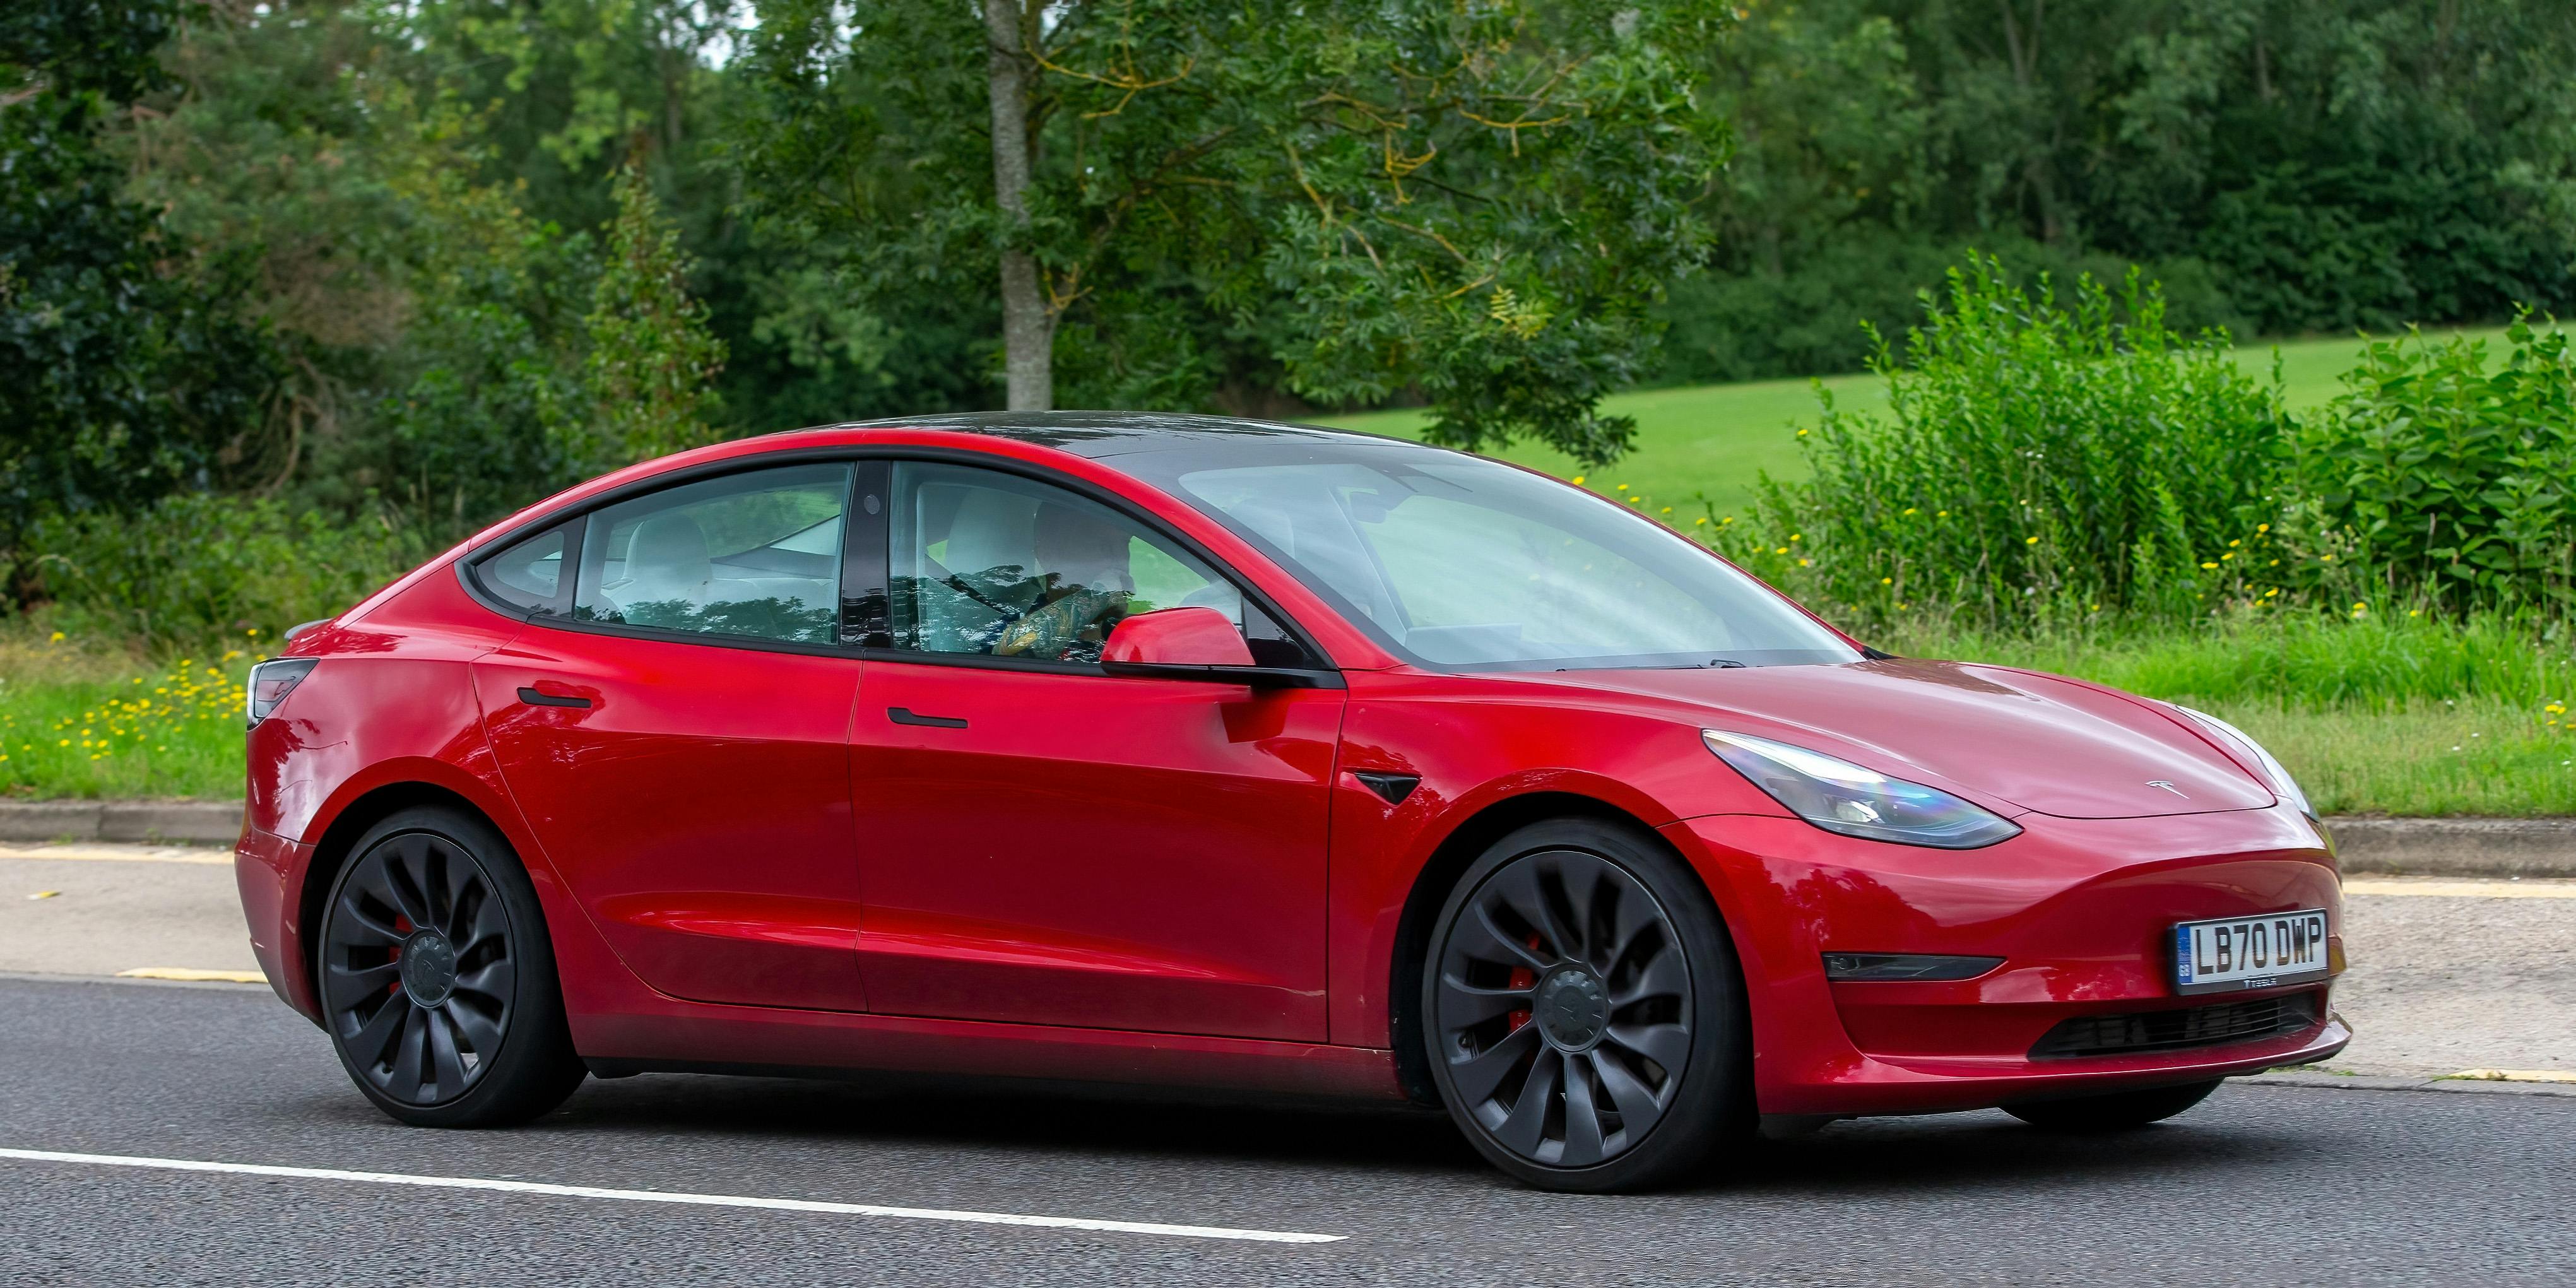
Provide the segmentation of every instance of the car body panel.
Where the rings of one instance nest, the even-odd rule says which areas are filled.
[[[661,992],[693,1000],[854,1011],[866,1009],[854,954],[860,918],[859,877],[848,788],[847,733],[863,664],[858,660],[560,629],[532,623],[511,642],[471,666],[500,774],[583,909],[630,970]],[[591,706],[533,705],[521,699],[521,688]]]
[[[2123,820],[2039,820],[2020,836],[1983,850],[1963,853],[1843,839],[1792,818],[1719,814],[1678,821],[1661,829],[1707,882],[1728,918],[1751,990],[1757,1088],[1765,1112],[1792,1114],[1919,1111],[1995,1104],[2058,1079],[2162,1078],[2236,1059],[2283,1064],[2310,1058],[2305,1036],[2147,1057],[2034,1063],[2028,1049],[2056,1021],[2081,1015],[2169,1009],[2217,1000],[2177,996],[2167,964],[2170,926],[2180,921],[2322,906],[2338,961],[2343,925],[2337,871],[2314,826],[2287,805],[2267,809],[2168,817],[2149,829]],[[1827,951],[1993,955],[2006,961],[1992,974],[1953,983],[1829,983],[1820,956]],[[2226,996],[2229,1000],[2303,991],[2310,985]]]
[[[1062,415],[807,430],[700,449],[589,481],[492,527],[290,645],[321,663],[251,735],[250,802],[236,867],[256,952],[286,1002],[314,1016],[305,920],[354,833],[392,802],[453,799],[488,816],[525,861],[547,918],[576,1046],[600,1068],[884,1069],[1146,1082],[1383,1098],[1401,1095],[1395,1046],[1408,935],[1491,828],[1565,808],[1632,821],[1662,837],[1706,883],[1746,972],[1759,1108],[1781,1114],[1916,1112],[2210,1077],[2323,1057],[2350,1037],[2337,1018],[2276,1039],[2145,1056],[2034,1062],[2031,1042],[2061,1017],[2183,1007],[2160,962],[2172,921],[2315,906],[2342,932],[2333,858],[2314,824],[2273,796],[2256,767],[2161,706],[2090,684],[2006,668],[1889,660],[1758,668],[1445,675],[1406,667],[1223,525],[1119,471],[1156,434],[1216,433],[1196,418]],[[1342,688],[1303,690],[932,664],[886,650],[764,649],[533,624],[469,594],[456,563],[607,496],[786,455],[854,452],[974,460],[1083,488],[1179,536],[1271,601],[1337,670]],[[2022,834],[1979,851],[1946,851],[1835,836],[1796,818],[1701,745],[1703,727],[1779,738],[1956,793],[2016,821]],[[2001,955],[1991,974],[1951,984],[1827,983],[1826,950]],[[884,718],[895,707],[969,720],[970,741]],[[594,700],[588,711],[518,702],[521,686]]]
[[[872,661],[862,688],[850,762],[867,907],[860,955],[874,1010],[881,1013],[1312,1041],[1325,1039],[1324,917],[1327,805],[1344,692],[1032,671],[923,662]],[[894,709],[961,725],[896,724]]]

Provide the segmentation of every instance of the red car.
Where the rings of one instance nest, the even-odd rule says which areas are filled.
[[[293,643],[253,676],[240,886],[258,957],[283,1000],[325,1028],[362,1094],[405,1123],[463,1126],[522,1120],[558,1105],[583,1078],[662,1070],[928,1072],[1181,1085],[1440,1104],[1493,1163],[1533,1185],[1633,1189],[1725,1155],[1760,1124],[1999,1106],[2037,1124],[2111,1129],[2175,1115],[2230,1075],[2327,1058],[2350,1039],[2327,994],[2342,964],[2338,871],[2327,839],[2285,770],[2217,719],[2064,677],[1879,654],[1631,508],[1509,465],[1407,443],[1299,427],[1177,415],[965,415],[794,432],[691,451],[588,482],[488,530]]]

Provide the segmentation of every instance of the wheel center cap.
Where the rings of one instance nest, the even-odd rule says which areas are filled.
[[[444,935],[434,930],[421,930],[404,942],[400,956],[401,979],[404,990],[418,1005],[435,1006],[446,1001],[455,983],[457,962],[454,947]]]
[[[1560,1048],[1573,1051],[1585,1050],[1599,1041],[1607,1027],[1610,1010],[1606,990],[1599,979],[1587,970],[1567,968],[1550,975],[1535,989],[1532,1014],[1544,1037]]]

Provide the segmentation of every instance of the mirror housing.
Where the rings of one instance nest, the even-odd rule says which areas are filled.
[[[1260,688],[1340,687],[1338,674],[1257,666],[1240,631],[1221,611],[1206,607],[1179,607],[1136,614],[1120,620],[1105,643],[1100,664],[1108,675],[1237,684]]]
[[[1254,663],[1248,647],[1233,623],[1222,612],[1210,607],[1177,607],[1127,616],[1114,627],[1101,653],[1103,664],[1122,663],[1163,665],[1251,667]]]

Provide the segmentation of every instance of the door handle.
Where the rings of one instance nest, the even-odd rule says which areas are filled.
[[[898,706],[887,708],[887,716],[893,723],[912,726],[961,729],[969,727],[969,721],[964,718],[947,717],[918,714],[907,708]]]
[[[531,687],[520,687],[516,693],[521,702],[528,705],[587,709],[593,706],[592,700],[584,697],[550,695]]]

